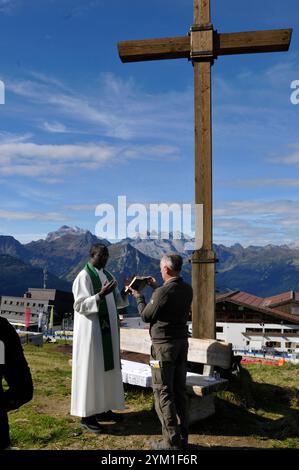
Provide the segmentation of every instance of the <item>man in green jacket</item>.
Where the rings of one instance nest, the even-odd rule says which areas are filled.
[[[139,312],[143,321],[150,324],[150,333],[152,341],[151,355],[152,377],[156,411],[162,425],[163,441],[153,443],[153,449],[179,449],[186,448],[188,444],[188,420],[186,386],[188,339],[188,330],[187,323],[190,311],[193,294],[192,288],[189,284],[185,283],[180,275],[183,261],[181,256],[173,253],[168,253],[161,258],[160,269],[164,283],[160,288],[154,278],[150,279],[149,284],[155,289],[147,306],[143,296],[140,292],[130,289],[136,299]]]

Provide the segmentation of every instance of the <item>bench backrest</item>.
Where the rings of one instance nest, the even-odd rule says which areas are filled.
[[[188,361],[204,364],[211,366],[217,366],[227,370],[231,365],[232,344],[209,339],[203,339],[189,338],[189,344]],[[120,350],[150,355],[151,343],[151,339],[149,335],[149,331],[146,329],[142,329],[120,328]]]

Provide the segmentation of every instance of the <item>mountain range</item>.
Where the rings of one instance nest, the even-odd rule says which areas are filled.
[[[23,296],[29,287],[36,288],[43,286],[43,271],[41,268],[35,267],[25,262],[18,258],[5,254],[0,254],[0,289],[1,295]],[[48,273],[47,286],[49,288],[53,288],[63,290],[69,290],[70,288],[69,282],[59,278],[51,273]]]
[[[43,287],[43,268],[47,267],[48,275],[47,286],[70,291],[72,281],[86,262],[90,246],[94,243],[101,242],[108,246],[110,255],[107,267],[116,277],[121,287],[125,278],[132,274],[147,275],[151,274],[161,281],[159,265],[159,260],[162,254],[171,251],[181,254],[184,258],[183,275],[187,282],[191,282],[191,265],[189,261],[191,252],[184,251],[186,239],[176,239],[171,236],[167,240],[144,238],[132,239],[128,238],[112,244],[107,240],[98,238],[90,232],[76,227],[63,226],[59,230],[49,233],[45,239],[22,244],[11,236],[0,236],[0,295],[21,295],[30,287]],[[245,248],[239,244],[228,247],[221,245],[213,245],[218,261],[216,265],[216,284],[217,290],[222,292],[228,289],[237,289],[246,291],[259,296],[268,296],[289,290],[299,290],[299,244],[289,245],[250,246]]]

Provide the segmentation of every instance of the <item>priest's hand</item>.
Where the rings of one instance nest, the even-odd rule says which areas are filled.
[[[114,279],[109,282],[107,280],[104,284],[104,285],[99,293],[100,297],[104,297],[109,294],[117,287],[117,283],[115,279]]]

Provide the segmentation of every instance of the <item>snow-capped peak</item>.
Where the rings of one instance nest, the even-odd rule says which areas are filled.
[[[87,233],[89,231],[78,227],[70,227],[66,225],[64,225],[61,227],[56,231],[48,233],[47,238],[46,236],[46,241],[50,242],[62,237],[66,235],[77,235],[79,236]]]

